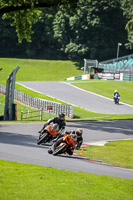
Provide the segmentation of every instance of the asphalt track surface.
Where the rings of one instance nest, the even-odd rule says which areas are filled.
[[[13,161],[23,163],[31,164],[35,164],[43,166],[51,167],[73,171],[81,171],[87,173],[101,175],[116,177],[133,180],[133,170],[111,166],[101,163],[85,159],[81,157],[77,157],[76,155],[72,156],[54,156],[47,153],[49,146],[37,145],[36,142],[38,138],[38,129],[39,131],[44,123],[0,123],[0,159],[3,160]],[[133,138],[133,126],[132,119],[128,121],[119,121],[87,122],[68,122],[66,130],[74,130],[79,127],[83,128],[84,134],[84,143],[90,143],[94,141],[106,140],[129,139]]]
[[[36,81],[31,82],[33,81],[27,82],[18,82],[21,84],[29,88],[44,94],[66,102],[88,110],[94,112],[106,114],[133,114],[133,106],[122,104],[124,103],[120,103],[120,105],[115,105],[112,99],[107,98],[88,91],[83,90],[79,88],[73,86],[69,84],[62,82],[46,81],[42,82]]]

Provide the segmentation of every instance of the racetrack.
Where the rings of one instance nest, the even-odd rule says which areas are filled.
[[[29,81],[31,82],[26,81],[24,82],[18,82],[21,84],[33,90],[37,91],[46,95],[51,96],[55,98],[66,102],[70,104],[75,105],[82,108],[86,109],[93,112],[107,114],[133,114],[133,106],[122,104],[124,103],[120,103],[120,105],[115,105],[112,99],[107,98],[88,91],[83,90],[72,85],[64,83],[64,82],[44,81],[45,82],[33,81]]]
[[[45,166],[55,167],[55,168],[68,170],[75,171],[80,171],[88,173],[122,178],[129,179],[133,180],[133,170],[127,169],[111,166],[106,165],[101,163],[89,161],[89,160],[75,156],[55,156],[47,154],[48,146],[36,146],[36,142],[38,138],[38,130],[40,130],[43,124],[41,123],[0,123],[0,159],[19,162],[22,163],[35,164]],[[89,143],[95,141],[106,140],[125,139],[129,139],[133,138],[133,124],[131,119],[127,121],[115,121],[93,122],[75,122],[77,123],[71,122],[67,123],[67,130],[73,130],[79,127],[83,129],[84,133],[83,138],[84,136],[84,143]]]

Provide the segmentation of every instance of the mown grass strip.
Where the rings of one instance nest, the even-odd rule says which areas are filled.
[[[74,106],[74,115],[77,121],[78,119],[81,120],[97,120],[95,121],[104,120],[111,120],[128,119],[133,119],[133,114],[121,115],[107,115],[99,113],[95,113],[84,109],[79,107]],[[67,103],[60,101],[54,98],[52,98],[48,96],[41,94],[32,90],[28,89],[25,87],[18,84],[16,84],[16,90],[18,90],[33,97],[35,97],[47,100],[53,101],[64,104],[68,104]]]
[[[99,113],[94,113],[90,111],[86,110],[85,109],[74,106],[74,117],[73,121],[88,121],[88,120],[93,121],[113,120],[118,120],[133,119],[133,114],[123,115],[107,115]],[[32,111],[36,109],[32,108],[31,108],[18,102],[14,102],[17,104],[18,109],[17,116],[18,120],[21,120],[21,110],[23,110],[23,112]],[[45,95],[46,97],[46,100],[48,100],[47,96],[45,94],[44,96],[41,94],[37,93],[33,91],[30,91],[29,93],[28,89],[21,89],[22,92],[26,91],[25,92],[26,94],[30,94],[31,96],[40,98],[45,99]],[[4,114],[5,95],[0,95],[0,115]],[[47,121],[50,118],[55,116],[54,114],[45,112],[43,114],[43,121]],[[38,116],[38,118],[28,119],[27,122],[34,121],[40,121]],[[55,101],[56,103],[56,99],[52,99]],[[66,120],[68,121],[72,121],[73,120]],[[61,103],[63,102],[58,102]]]
[[[114,90],[118,90],[118,91],[120,94],[120,101],[128,104],[133,105],[133,82],[117,81],[113,81],[95,82],[85,83],[83,80],[82,83],[76,83],[72,84],[74,85],[81,88],[95,93],[109,98],[113,98],[113,96]]]
[[[64,170],[60,170],[48,167],[44,167],[35,165],[23,164],[12,162],[2,161],[1,159],[0,164],[0,199],[5,200],[15,199],[22,200],[29,200],[34,199],[38,200],[43,199],[51,200],[55,199],[78,200],[108,200],[118,200],[122,199],[131,200],[133,196],[133,181],[124,179],[88,174],[80,172],[73,172]]]
[[[6,58],[0,58],[0,67],[3,68],[1,72],[0,73],[0,84],[3,80],[5,83],[8,76],[12,71],[15,67],[20,66],[20,68],[18,72],[17,73],[16,80],[19,81],[61,81],[68,77],[73,76],[80,75],[84,72],[79,69],[78,64],[79,63],[71,61],[51,60],[44,60],[26,59]]]
[[[84,152],[83,156],[87,157],[87,158],[96,160],[100,160],[104,163],[106,163],[117,166],[127,168],[133,169],[133,140],[123,140],[119,141],[111,142],[108,143],[104,146],[91,146],[83,147]],[[79,154],[81,153],[81,150],[79,150],[75,152]]]

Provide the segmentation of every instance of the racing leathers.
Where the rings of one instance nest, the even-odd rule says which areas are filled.
[[[116,96],[120,97],[120,94],[118,92],[114,92],[113,97],[115,102]]]
[[[66,126],[65,120],[61,120],[59,117],[55,117],[51,119],[50,119],[46,122],[41,130],[40,132],[39,130],[39,133],[43,133],[45,129],[46,126],[52,123],[57,124],[58,124],[60,132],[63,132],[65,130],[65,126]]]
[[[67,153],[70,155],[73,155],[74,149],[79,149],[81,146],[83,142],[83,138],[82,136],[78,137],[76,136],[75,131],[70,131],[72,132],[66,132],[64,133],[59,135],[57,140],[54,144],[52,148],[54,149],[52,150],[55,150],[57,146],[63,142],[64,142],[64,138],[66,137],[66,139],[71,140],[69,139],[73,140],[74,144],[72,148],[72,145],[71,147],[67,149]]]

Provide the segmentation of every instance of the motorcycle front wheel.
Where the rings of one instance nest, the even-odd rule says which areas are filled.
[[[58,147],[54,150],[53,155],[55,155],[63,153],[66,148],[66,145],[64,144],[60,147]]]
[[[49,134],[49,133],[45,132],[47,133],[45,133],[38,139],[37,144],[40,145],[41,143],[45,143],[48,142]]]

